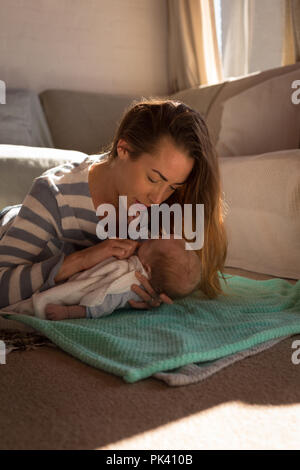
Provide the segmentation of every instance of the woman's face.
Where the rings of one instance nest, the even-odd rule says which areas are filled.
[[[171,196],[172,193],[183,186],[189,175],[194,165],[194,160],[186,155],[184,152],[176,148],[171,139],[164,137],[161,140],[154,154],[143,154],[135,161],[131,160],[130,156],[127,150],[130,148],[126,141],[120,139],[117,146],[118,156],[116,170],[116,175],[117,187],[119,196],[126,195],[128,208],[132,204],[139,202],[147,206],[154,204],[160,204]]]

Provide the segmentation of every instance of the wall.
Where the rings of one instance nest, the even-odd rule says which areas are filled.
[[[39,92],[50,88],[109,92],[124,94],[165,94],[168,90],[167,63],[167,11],[166,0],[0,0],[0,79],[5,81],[7,88],[28,88]]]

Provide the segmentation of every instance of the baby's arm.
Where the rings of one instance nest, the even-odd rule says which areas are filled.
[[[59,320],[79,318],[86,318],[86,307],[79,305],[70,305],[70,306],[54,304],[48,304],[45,309],[46,317],[49,320],[55,320],[55,321]]]

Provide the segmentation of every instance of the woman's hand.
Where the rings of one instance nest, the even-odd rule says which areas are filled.
[[[160,306],[161,302],[164,302],[168,304],[173,304],[173,302],[167,295],[163,293],[157,294],[146,277],[136,270],[135,274],[138,280],[143,286],[146,290],[146,291],[134,283],[131,287],[131,290],[141,297],[144,301],[139,302],[132,300],[128,301],[130,305],[134,308],[141,309],[149,309]]]
[[[55,282],[59,282],[67,279],[72,275],[78,272],[88,269],[105,260],[113,256],[119,259],[126,259],[133,255],[139,245],[139,242],[134,240],[115,238],[117,239],[107,239],[95,245],[75,252],[67,256],[66,257],[58,273],[55,278]]]
[[[108,239],[101,243],[105,244],[110,254],[110,256],[113,256],[119,259],[126,259],[133,255],[136,250],[140,244],[140,242],[128,239],[123,239],[118,238],[114,239]]]

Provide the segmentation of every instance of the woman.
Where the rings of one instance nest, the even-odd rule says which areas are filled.
[[[6,214],[0,246],[0,306],[4,307],[31,297],[34,291],[42,291],[80,271],[87,269],[112,256],[122,259],[131,256],[139,244],[134,240],[112,239],[99,242],[96,236],[96,225],[99,220],[94,212],[101,203],[112,203],[118,210],[119,195],[127,196],[128,205],[139,202],[149,207],[164,202],[168,204],[204,204],[204,246],[198,253],[201,260],[201,291],[211,299],[222,293],[217,271],[222,272],[226,255],[226,238],[223,223],[222,204],[219,169],[216,153],[211,143],[207,127],[200,114],[182,103],[169,100],[151,99],[133,103],[125,113],[107,154],[99,158],[89,157],[79,164],[69,164],[49,170],[36,180],[24,201],[17,216],[11,218]],[[157,295],[146,278],[138,278],[144,289],[135,285],[131,288],[140,296],[141,302],[130,302],[134,308],[148,308],[172,301],[163,293]]]

